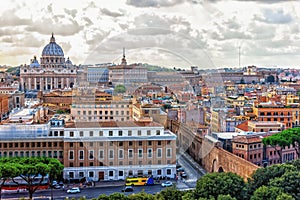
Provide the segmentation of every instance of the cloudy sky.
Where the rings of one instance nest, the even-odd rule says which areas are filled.
[[[63,49],[65,57],[70,57],[74,64],[88,64],[112,62],[118,64],[122,56],[122,47],[126,48],[127,63],[147,63],[169,67],[189,68],[189,66],[194,65],[204,68],[239,67],[239,51],[240,53],[240,66],[253,65],[271,67],[300,67],[300,15],[300,2],[284,0],[178,0],[108,0],[94,1],[78,0],[66,1],[52,0],[13,0],[1,2],[0,15],[0,65],[12,65],[29,64],[30,59],[35,55],[39,58],[44,47],[48,43],[53,32],[57,42]]]

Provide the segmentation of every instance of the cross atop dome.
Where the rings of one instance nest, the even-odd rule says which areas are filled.
[[[51,35],[50,43],[55,43],[54,33],[52,31],[52,37]]]

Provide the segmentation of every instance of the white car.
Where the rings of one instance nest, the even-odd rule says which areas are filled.
[[[170,187],[174,184],[170,181],[168,181],[163,183],[160,185],[163,187]]]
[[[68,190],[67,189],[67,193],[80,193],[81,192],[79,188],[77,187],[73,188],[72,188]]]

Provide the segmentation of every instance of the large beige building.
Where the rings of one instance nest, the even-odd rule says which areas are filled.
[[[91,122],[87,123],[76,123],[66,124],[64,135],[64,162],[65,166],[64,173],[64,178],[69,179],[76,178],[89,177],[95,180],[116,180],[123,179],[127,176],[138,175],[136,176],[151,175],[157,177],[164,176],[173,177],[176,172],[176,137],[172,132],[164,130],[163,126],[156,123],[124,122]]]
[[[67,88],[72,88],[76,84],[77,78],[77,67],[73,65],[69,58],[65,61],[64,53],[62,49],[55,41],[53,34],[50,39],[50,43],[45,46],[42,52],[42,55],[39,63],[36,57],[32,58],[30,65],[22,65],[20,69],[20,86],[21,90],[25,91],[30,90],[43,90],[41,91],[49,90]]]
[[[127,121],[132,120],[132,99],[130,98],[126,99],[120,96],[113,96],[107,93],[100,91],[93,87],[87,88],[89,87],[79,87],[73,90],[71,111],[72,119],[77,122],[79,121],[83,122],[100,121]]]
[[[173,177],[176,172],[176,136],[158,123],[124,122],[84,122],[80,123],[68,122],[68,118],[64,117],[56,116],[46,124],[20,124],[16,123],[12,124],[1,125],[0,134],[1,139],[0,144],[0,157],[12,157],[16,156],[27,157],[43,156],[56,158],[60,160],[65,166],[63,175],[64,179],[79,179],[86,177],[94,181],[103,180],[119,180],[131,175],[152,175],[155,177]]]

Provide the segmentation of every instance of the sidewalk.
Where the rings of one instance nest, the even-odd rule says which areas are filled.
[[[188,154],[180,148],[180,150],[179,154],[187,161],[188,161],[189,164],[193,166],[193,168],[197,170],[197,171],[203,175],[205,175],[207,173],[205,169],[202,168],[204,167],[202,167]]]

